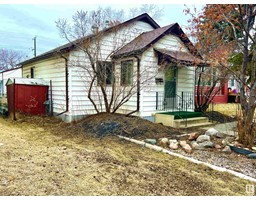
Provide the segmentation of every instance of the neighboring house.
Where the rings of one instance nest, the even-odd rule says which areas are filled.
[[[228,87],[230,91],[230,92],[239,93],[240,91],[240,87],[238,82],[235,78],[231,77],[228,81]]]
[[[198,73],[196,73],[195,84],[195,100],[197,103],[197,90],[199,90],[199,94],[202,95],[201,101],[205,101],[208,97],[207,93],[212,89],[213,81],[216,81],[216,76],[217,78],[218,74],[216,70],[210,67],[209,67],[205,69],[205,73],[202,77],[201,80],[200,85],[199,87],[197,82],[198,80]],[[227,103],[228,101],[228,82],[222,83],[224,84],[217,83],[213,90],[211,94],[211,103],[216,103],[214,104],[223,103]]]
[[[139,90],[117,111],[121,113],[128,113],[136,110],[135,115],[143,117],[149,117],[154,113],[166,110],[176,110],[186,107],[186,110],[194,110],[194,88],[195,65],[203,65],[203,60],[185,34],[177,23],[161,27],[147,14],[143,14],[120,24],[100,31],[101,35],[102,48],[99,50],[110,51],[109,49],[114,52],[111,57],[107,57],[109,66],[114,65],[116,70],[119,70],[121,87],[124,82],[128,87],[130,82],[136,81],[141,84],[146,77],[134,76],[137,78],[131,79],[137,70],[144,71],[153,78],[147,80],[146,85],[149,87],[139,85]],[[78,119],[86,115],[95,113],[94,107],[87,96],[90,80],[84,78],[89,76],[87,71],[73,64],[79,62],[79,65],[86,65],[88,59],[79,48],[76,48],[75,41],[47,52],[29,60],[22,62],[22,76],[29,78],[42,78],[48,81],[51,80],[52,84],[53,114],[61,117],[66,121],[70,121]],[[94,40],[95,35],[93,34],[82,39],[85,41]],[[107,87],[111,87],[111,81],[107,77],[106,81]],[[110,69],[114,67],[110,67],[104,70],[111,77]],[[121,45],[113,51],[114,46],[117,46],[118,41],[122,41]],[[118,38],[113,38],[113,35],[119,35]],[[103,104],[103,100],[95,103]],[[97,83],[92,86],[97,89]],[[101,111],[105,111],[103,106]],[[106,57],[101,60],[106,60]]]
[[[217,94],[213,97],[211,102],[216,104],[223,103],[227,103],[228,101],[228,83],[225,83],[220,89],[220,86],[216,86],[214,89],[213,93],[211,94],[215,94],[215,93]],[[206,94],[211,88],[211,86],[209,85],[202,86],[198,87],[196,84],[195,89],[196,91],[199,87],[202,92],[202,94]],[[197,94],[195,91],[195,102],[197,99]]]
[[[2,96],[6,96],[7,92],[6,87],[6,83],[9,78],[18,78],[22,77],[22,68],[20,67],[16,67],[18,68],[15,68],[7,70],[0,72],[0,97]]]

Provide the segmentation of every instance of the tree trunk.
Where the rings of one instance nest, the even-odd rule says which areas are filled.
[[[249,109],[247,113],[244,112],[243,114],[243,118],[238,121],[238,130],[239,142],[246,146],[251,147],[254,145],[255,135],[256,137],[255,130],[255,123],[253,123],[253,120],[255,109],[256,108],[252,109],[254,108],[250,109]]]

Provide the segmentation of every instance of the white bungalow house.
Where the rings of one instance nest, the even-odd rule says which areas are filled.
[[[146,13],[129,20],[125,22],[90,35],[47,52],[29,60],[22,62],[22,76],[25,78],[42,78],[48,81],[52,81],[52,99],[52,108],[54,114],[69,122],[80,118],[86,115],[95,113],[94,106],[88,97],[88,89],[93,78],[90,74],[90,70],[86,69],[80,66],[88,66],[89,60],[88,56],[79,47],[78,42],[85,42],[99,40],[97,35],[101,35],[96,51],[100,52],[99,62],[104,62],[104,72],[107,76],[106,80],[106,87],[111,88],[111,73],[119,73],[119,80],[115,80],[119,88],[124,88],[124,82],[127,89],[131,83],[136,82],[135,91],[130,99],[116,111],[124,114],[132,112],[137,116],[148,117],[157,112],[170,109],[174,110],[185,106],[187,110],[193,111],[194,107],[194,71],[195,65],[203,64],[203,60],[185,34],[177,23],[171,24],[162,28]],[[104,112],[104,102],[99,91],[99,87],[96,80],[92,85],[94,95],[99,97],[94,103]],[[115,68],[115,72],[111,71]]]

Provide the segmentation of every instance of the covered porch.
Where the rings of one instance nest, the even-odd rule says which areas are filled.
[[[201,116],[201,113],[194,112],[194,94],[195,88],[194,89],[195,73],[195,66],[204,64],[203,60],[197,58],[188,52],[177,51],[162,49],[154,49],[158,58],[158,65],[161,66],[163,79],[163,83],[162,87],[158,87],[158,90],[155,95],[155,122],[159,123],[163,123],[164,125],[176,127],[186,127],[189,125],[193,125],[197,123],[203,124],[208,123],[208,119]]]

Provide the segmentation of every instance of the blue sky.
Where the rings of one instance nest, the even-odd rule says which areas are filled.
[[[66,43],[66,41],[60,37],[57,29],[55,23],[59,18],[66,18],[70,19],[77,10],[92,10],[98,8],[99,6],[104,7],[110,6],[115,9],[121,9],[129,11],[130,8],[135,7],[140,7],[140,4],[92,4],[80,3],[78,4],[0,4],[0,49],[5,48],[21,51],[25,53],[28,57],[28,58],[33,56],[32,47],[33,49],[33,37],[37,35],[37,55],[52,49]],[[184,8],[184,4],[158,4],[158,6],[164,8],[164,13],[161,21],[156,21],[162,26],[176,22],[180,24],[184,30],[187,23],[188,16],[183,13]],[[201,5],[197,5],[197,7],[201,7]]]

